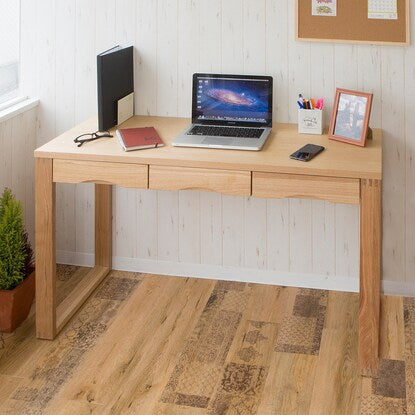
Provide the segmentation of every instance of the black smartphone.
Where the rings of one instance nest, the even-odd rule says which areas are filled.
[[[290,156],[291,159],[293,159],[306,162],[309,161],[325,149],[323,146],[316,145],[312,144],[308,144],[303,147],[292,154]]]

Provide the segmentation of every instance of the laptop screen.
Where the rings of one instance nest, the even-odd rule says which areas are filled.
[[[193,102],[192,123],[211,124],[238,125],[245,126],[249,125],[262,126],[272,124],[272,77],[262,76],[216,75],[204,74],[195,74],[193,80]]]

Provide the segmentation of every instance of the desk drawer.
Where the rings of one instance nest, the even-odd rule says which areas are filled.
[[[360,204],[360,183],[359,179],[334,178],[330,177],[310,176],[272,173],[253,172],[252,193],[254,197],[273,198],[303,198],[324,200],[336,203],[353,204]]]
[[[53,163],[53,182],[76,183],[92,183],[111,184],[118,185],[122,187],[133,188],[148,188],[148,166],[144,165],[127,163],[119,163],[91,161],[65,160],[55,159]]]
[[[209,191],[233,195],[238,195],[249,196],[251,193],[251,172],[196,168],[175,167],[165,166],[150,166],[149,171],[149,188],[160,190],[190,190]]]

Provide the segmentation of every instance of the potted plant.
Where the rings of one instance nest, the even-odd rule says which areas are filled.
[[[10,333],[25,320],[29,312],[34,298],[35,290],[35,276],[33,264],[33,254],[23,222],[23,210],[20,202],[15,199],[10,189],[6,188],[0,198],[0,332],[5,332]]]

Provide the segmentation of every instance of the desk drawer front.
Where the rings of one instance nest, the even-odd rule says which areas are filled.
[[[101,162],[90,161],[64,160],[55,159],[53,165],[53,182],[76,183],[93,183],[112,184],[130,188],[148,188],[148,166],[144,165],[123,163]]]
[[[348,179],[327,177],[269,173],[253,172],[253,181],[252,192],[254,197],[273,198],[302,198],[324,200],[336,203],[355,204],[359,204],[360,200],[360,184],[359,179]]]
[[[249,196],[251,193],[251,172],[243,171],[234,171],[198,168],[191,168],[163,166],[150,166],[149,173],[149,188],[159,190],[190,190],[209,191],[233,195],[238,195]]]

